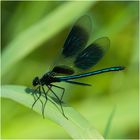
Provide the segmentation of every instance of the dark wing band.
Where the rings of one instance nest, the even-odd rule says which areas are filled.
[[[64,57],[71,57],[77,54],[85,47],[88,41],[90,35],[91,29],[91,18],[90,20],[89,16],[84,16],[80,18],[75,24],[72,28],[64,44],[63,50],[62,53]]]
[[[75,66],[79,68],[79,69],[83,69],[84,70],[88,69],[97,64],[100,59],[104,56],[104,54],[109,47],[110,45],[110,40],[106,37],[102,37],[104,38],[100,38],[96,40],[95,41],[94,43],[90,45],[80,53],[79,54],[76,58],[76,60],[74,62]]]

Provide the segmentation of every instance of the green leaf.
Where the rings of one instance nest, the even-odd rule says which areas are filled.
[[[50,119],[58,124],[64,128],[69,134],[72,138],[77,139],[103,139],[103,137],[88,121],[76,111],[71,107],[65,104],[63,107],[65,113],[68,118],[68,120],[66,119],[58,109],[50,100],[52,100],[49,96],[48,99],[47,105],[46,103],[47,108],[45,108],[45,117]],[[27,94],[26,89],[26,87],[22,86],[6,85],[4,86],[2,86],[2,92],[1,96],[15,101],[29,108],[31,108],[32,104],[33,104],[34,100],[33,96],[31,94]],[[37,102],[34,107],[33,110],[37,112],[42,115],[41,106],[40,102]],[[57,105],[60,107],[58,104]]]
[[[2,67],[2,75],[3,75],[15,64],[20,60],[26,56],[44,42],[47,41],[63,29],[71,23],[72,21],[80,16],[90,8],[95,2],[91,1],[87,2],[78,2],[75,1],[71,2],[67,2],[63,4],[57,8],[52,12],[48,15],[47,15],[41,20],[37,23],[33,25],[29,28],[17,36],[6,48],[3,52],[2,57],[2,62],[3,60]],[[76,12],[75,14],[75,9],[77,9]],[[10,55],[10,60],[9,58]],[[65,16],[65,20],[64,18]],[[21,49],[22,47],[22,51]]]
[[[105,140],[106,139],[109,133],[111,126],[112,121],[116,111],[116,107],[115,105],[109,117],[105,130],[104,135]]]

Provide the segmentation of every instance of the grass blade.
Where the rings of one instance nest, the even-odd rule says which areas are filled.
[[[46,117],[52,120],[63,127],[72,138],[77,139],[103,139],[102,135],[93,127],[92,127],[90,123],[76,111],[71,107],[67,105],[63,106],[65,114],[67,115],[68,119],[64,118],[60,111],[56,108],[52,102],[48,101],[47,104],[47,108],[45,108],[45,117]],[[25,92],[26,87],[22,86],[18,86],[7,85],[3,86],[2,87],[2,92],[1,96],[15,101],[29,108],[31,108],[32,104],[34,101],[33,97]],[[42,114],[41,109],[41,105],[38,101],[34,107],[34,111],[39,112],[37,113]]]
[[[109,117],[105,130],[104,135],[105,140],[106,139],[109,133],[111,126],[112,121],[116,111],[116,106],[115,106],[112,111]]]

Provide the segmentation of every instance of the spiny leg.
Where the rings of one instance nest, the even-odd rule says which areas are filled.
[[[39,96],[40,96],[41,96],[41,89],[39,87],[39,95],[38,97],[37,94],[35,94],[38,99],[39,97],[39,99],[41,103],[43,108],[43,103]]]
[[[55,102],[52,101],[48,98],[47,98],[51,103],[55,105],[57,109],[61,112],[62,108],[61,111],[58,106],[57,106]],[[42,96],[46,98],[45,95],[46,94],[42,95]],[[51,89],[51,86],[50,87]],[[48,88],[48,90],[49,90],[49,89]],[[48,91],[47,92],[48,94]],[[45,106],[44,107],[45,109]]]
[[[35,101],[34,102],[32,105],[32,109],[31,107],[32,110],[35,104],[37,99],[36,100],[36,96],[38,99],[38,95],[37,97],[36,92],[38,91],[39,87],[37,87],[32,93],[33,96]]]
[[[40,98],[42,94],[41,95],[41,91],[40,86],[36,88],[36,89],[32,94],[34,98],[35,102],[33,103],[32,108],[32,110],[34,106],[37,101],[40,100],[40,101],[42,105],[42,114],[44,119],[44,106],[42,100]],[[39,96],[34,92],[38,91],[39,88]],[[43,87],[42,88],[45,96],[45,91]],[[36,95],[37,99],[35,97]],[[48,91],[47,90],[47,92],[48,92]],[[35,93],[35,94],[34,95],[34,93]],[[46,105],[46,102],[45,103]]]
[[[46,104],[48,100],[47,93],[48,95],[49,89],[48,89],[46,93],[43,86],[42,85],[42,89],[45,96],[45,100],[46,99],[44,104],[42,108],[42,114],[44,119],[45,117],[44,113]]]
[[[35,94],[37,98],[37,99],[32,106],[34,106],[37,101],[37,100],[41,100],[40,101],[42,105],[42,113],[43,115],[43,110],[44,106],[42,100],[40,98],[42,94],[41,95],[41,90],[39,86],[39,96],[36,95],[38,94]],[[44,119],[44,114],[43,117]]]
[[[39,96],[42,96],[41,89],[39,87]],[[44,106],[44,105],[41,99],[39,98],[40,101],[42,105],[42,109]],[[42,86],[41,85],[41,87],[42,87]]]
[[[37,97],[37,98],[33,104],[32,105],[32,110],[36,102],[40,99],[41,95],[40,86],[35,90],[36,92],[38,88],[39,90],[39,96],[38,96],[35,94]],[[43,105],[42,101],[41,102]]]
[[[52,100],[48,98],[49,101],[53,104],[54,104],[57,109],[61,112],[61,111],[58,106],[57,106],[55,102],[51,101]],[[41,95],[44,97],[45,97],[45,95]]]
[[[43,103],[41,99],[39,97],[39,99],[41,103],[43,108]],[[40,96],[41,96],[41,95],[40,94]]]
[[[48,87],[52,92],[58,100],[62,111],[63,116],[68,120],[68,119],[64,113],[64,112],[61,101],[59,98],[51,88],[51,86],[49,87],[48,85]]]
[[[34,94],[36,90],[37,92],[38,87],[33,93],[32,91],[32,95],[34,99],[34,103],[32,104],[31,111],[33,109],[34,105],[34,104],[36,101],[36,96],[37,98],[39,97],[35,94]]]
[[[64,90],[62,92],[61,98],[60,98],[62,102],[62,100],[65,92],[65,88],[51,84],[51,86],[55,86],[54,87]]]
[[[34,99],[35,100],[36,100],[35,95],[37,94],[35,92],[37,91],[39,87],[37,87],[31,94],[33,95]]]
[[[42,101],[39,97],[40,95],[41,97],[40,93],[39,96],[36,94],[35,95],[34,95],[33,95],[35,100],[36,100],[35,96],[38,98],[39,98],[40,101],[43,107],[43,102]]]

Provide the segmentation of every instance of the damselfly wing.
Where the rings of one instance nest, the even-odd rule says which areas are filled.
[[[71,84],[75,84],[83,86],[90,86],[91,84],[84,83],[75,81],[75,79],[86,77],[107,72],[123,70],[125,68],[122,66],[118,66],[100,69],[100,70],[93,71],[90,69],[97,64],[101,59],[104,55],[105,53],[108,49],[110,45],[110,41],[108,37],[102,37],[98,39],[96,39],[93,43],[89,44],[88,43],[88,42],[92,28],[92,21],[90,17],[88,16],[84,16],[77,20],[77,21],[72,28],[65,42],[60,55],[55,62],[53,67],[51,68],[49,72],[45,73],[41,78],[37,77],[34,78],[33,82],[33,86],[38,86],[37,89],[39,91],[39,95],[32,106],[33,107],[38,100],[40,100],[40,96],[44,96],[46,100],[43,106],[43,110],[42,113],[44,118],[44,109],[48,99],[48,93],[49,91],[54,94],[54,95],[57,99],[59,101],[63,116],[67,119],[68,119],[65,114],[63,110],[62,103],[63,96],[65,91],[65,88],[58,86],[57,86],[52,83],[59,82],[66,82]],[[58,96],[53,90],[52,87],[54,87],[58,88],[62,90],[62,94],[60,98]],[[44,86],[45,86],[49,87],[47,91],[45,91]]]

